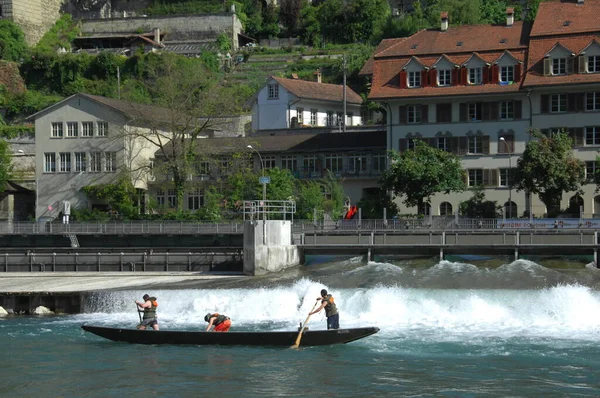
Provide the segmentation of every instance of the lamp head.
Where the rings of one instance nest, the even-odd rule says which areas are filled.
[[[502,141],[505,141],[505,138],[504,137],[500,137],[501,142]]]
[[[254,148],[250,145],[247,145],[247,148],[253,149]]]

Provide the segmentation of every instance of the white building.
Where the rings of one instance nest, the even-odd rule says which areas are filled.
[[[299,127],[331,127],[338,126],[341,130],[344,112],[344,86],[322,83],[320,72],[317,73],[317,82],[294,79],[271,77],[265,85],[251,98],[252,118],[252,131],[272,130]],[[360,109],[362,102],[362,97],[346,86],[346,126],[355,126],[363,124]]]

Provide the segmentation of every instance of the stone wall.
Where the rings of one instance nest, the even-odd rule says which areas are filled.
[[[139,15],[141,11],[147,8],[152,2],[152,0],[69,0],[63,7],[63,12],[71,14],[76,19],[86,19],[109,18],[132,16]]]
[[[82,20],[82,34],[87,35],[126,34],[141,31],[149,33],[156,27],[165,33],[164,41],[198,41],[215,40],[219,34],[225,33],[232,38],[234,49],[238,47],[238,34],[242,29],[241,23],[235,14],[229,13],[206,15],[189,15],[154,17],[139,17],[104,19],[94,19]]]
[[[10,19],[21,27],[24,32],[27,43],[34,46],[41,38],[54,24],[59,17],[61,8],[65,0],[0,0],[3,16]]]

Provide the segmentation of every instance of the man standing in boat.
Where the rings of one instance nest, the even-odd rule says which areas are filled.
[[[331,294],[328,294],[327,290],[323,289],[321,291],[321,297],[317,298],[317,300],[321,300],[321,306],[315,310],[309,313],[309,315],[315,314],[319,312],[324,308],[326,313],[327,321],[327,329],[339,329],[339,313],[333,297]]]
[[[206,331],[210,331],[214,326],[214,331],[219,332],[228,332],[230,328],[231,324],[230,318],[222,314],[214,313],[207,313],[204,319],[208,324]]]
[[[156,311],[158,304],[155,297],[150,297],[147,293],[143,297],[144,302],[139,302],[136,300],[135,302],[139,308],[143,309],[143,318],[140,324],[137,328],[143,330],[150,326],[155,330],[159,330]]]

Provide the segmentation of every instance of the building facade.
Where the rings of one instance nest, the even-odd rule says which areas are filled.
[[[344,115],[344,86],[322,83],[320,72],[317,72],[317,81],[271,77],[268,81],[251,99],[249,104],[252,110],[252,131],[263,131],[299,127],[338,127],[342,131]],[[363,124],[360,109],[363,98],[347,86],[346,91],[346,126],[355,126]]]
[[[487,200],[498,201],[507,217],[518,217],[532,213],[539,217],[547,211],[537,196],[514,191],[511,175],[531,136],[530,128],[546,130],[565,128],[573,138],[577,156],[587,162],[589,173],[595,169],[595,125],[600,124],[595,103],[600,75],[596,74],[596,42],[600,29],[589,19],[584,23],[585,16],[600,12],[600,3],[596,0],[573,0],[569,2],[545,2],[541,4],[533,28],[514,19],[514,10],[508,7],[505,26],[482,25],[449,27],[447,13],[441,13],[440,28],[421,31],[410,37],[382,42],[369,63],[363,69],[362,74],[372,75],[371,99],[378,101],[388,110],[388,148],[402,151],[410,149],[416,139],[424,140],[433,146],[459,155],[467,172],[468,187],[484,186]],[[449,215],[457,211],[459,204],[473,195],[467,191],[459,194],[435,195],[425,209],[407,208],[397,199],[403,212],[430,212],[434,215]],[[566,208],[575,201],[582,204],[585,215],[596,213],[595,185],[587,184],[583,199],[570,192],[562,196],[561,208]]]

